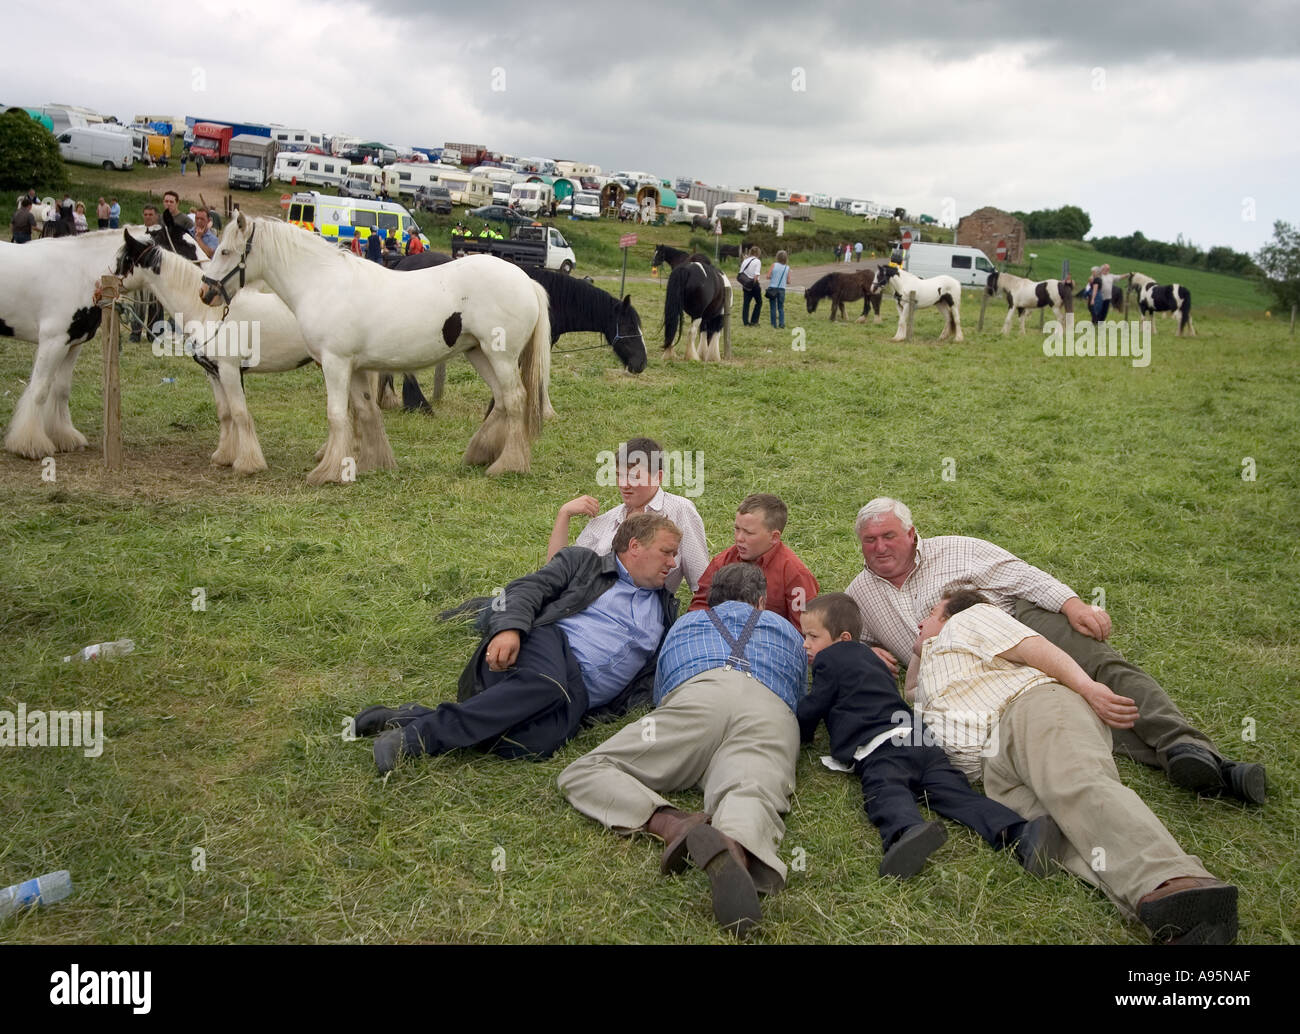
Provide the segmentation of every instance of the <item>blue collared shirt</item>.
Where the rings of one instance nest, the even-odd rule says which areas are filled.
[[[743,653],[750,664],[753,676],[795,711],[807,685],[807,662],[802,638],[787,619],[766,611],[761,614]],[[667,694],[691,678],[705,671],[726,666],[732,650],[710,621],[706,611],[693,611],[683,616],[670,628],[658,661],[653,697],[656,707]],[[732,636],[738,639],[753,609],[750,605],[737,601],[728,601],[713,609]]]
[[[580,666],[587,691],[590,709],[600,707],[612,700],[635,678],[658,647],[664,629],[663,608],[657,589],[637,587],[622,564],[615,556],[619,579],[585,609],[558,622]]]

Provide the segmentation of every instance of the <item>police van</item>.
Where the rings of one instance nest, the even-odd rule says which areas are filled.
[[[291,198],[286,215],[286,221],[315,233],[328,240],[347,244],[355,237],[365,241],[372,233],[379,232],[385,240],[396,236],[403,251],[413,233],[428,247],[430,242],[420,230],[414,218],[402,205],[392,202],[325,195],[311,191],[297,193]]]

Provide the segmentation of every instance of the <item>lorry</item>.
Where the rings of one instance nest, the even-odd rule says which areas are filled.
[[[191,158],[202,155],[206,162],[225,162],[229,156],[230,142],[234,134],[231,126],[214,123],[195,123],[194,128],[194,137],[190,149]]]
[[[466,254],[490,254],[523,267],[539,267],[568,274],[576,267],[576,258],[571,247],[556,228],[538,224],[516,226],[509,240],[452,236],[452,254],[454,259]]]
[[[228,151],[230,165],[228,179],[228,186],[260,190],[270,184],[279,146],[273,138],[241,134],[232,138]]]
[[[124,171],[132,169],[135,151],[132,135],[118,130],[90,126],[68,128],[57,137],[60,154],[65,161],[102,167],[106,170],[119,169]]]

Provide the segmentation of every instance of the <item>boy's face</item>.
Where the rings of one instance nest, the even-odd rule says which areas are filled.
[[[939,600],[919,626],[918,636],[914,644],[914,651],[919,656],[926,641],[938,635],[948,618],[945,612],[947,604],[947,600]]]
[[[753,513],[737,514],[734,526],[735,535],[734,542],[741,560],[751,562],[766,554],[780,539],[782,532],[767,528],[762,511]]]
[[[630,511],[638,511],[644,509],[657,493],[663,478],[662,469],[651,475],[647,464],[635,463],[619,469],[617,482],[622,500]]]
[[[814,660],[818,653],[835,642],[850,639],[848,633],[843,633],[839,639],[832,638],[822,621],[819,614],[814,612],[805,612],[801,619],[801,625],[803,632],[805,653],[810,663]]]

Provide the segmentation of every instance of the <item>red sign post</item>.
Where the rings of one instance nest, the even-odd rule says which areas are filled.
[[[623,265],[619,293],[619,298],[624,297],[624,290],[628,257],[628,249],[636,244],[638,239],[635,233],[625,234],[620,236],[619,245],[623,252]]]
[[[905,230],[902,235],[901,240],[901,246],[904,251],[909,249],[912,242],[912,234],[910,230]]]
[[[996,256],[999,262],[1005,261],[1008,253],[1007,242],[1003,239],[999,239],[996,249]]]

